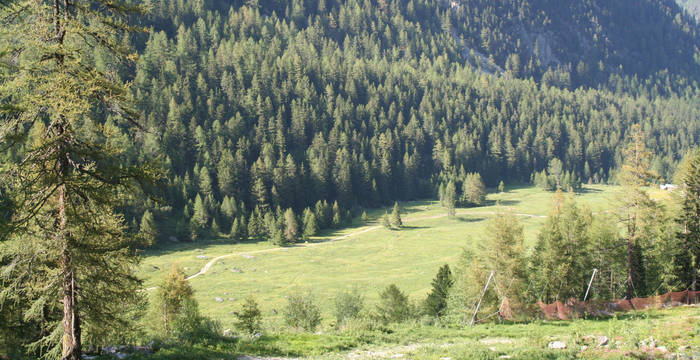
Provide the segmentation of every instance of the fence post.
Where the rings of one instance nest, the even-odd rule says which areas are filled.
[[[482,292],[478,303],[469,325],[470,327],[474,324],[478,310],[479,310],[480,306],[486,291],[494,274],[494,271],[491,271],[489,277],[485,286]]]
[[[592,282],[597,271],[597,270],[598,269],[594,268],[593,272],[588,285],[583,301],[585,302],[589,293],[590,288],[592,284]]]

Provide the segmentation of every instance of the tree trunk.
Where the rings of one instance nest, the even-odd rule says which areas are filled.
[[[63,329],[62,356],[62,360],[81,360],[81,333],[80,320],[78,310],[76,277],[71,258],[69,247],[69,236],[66,231],[67,219],[65,205],[65,187],[63,184],[58,191],[59,229],[63,244],[61,263],[62,269],[63,317],[62,325]]]
[[[627,250],[628,272],[626,294],[625,298],[629,300],[633,297],[634,287],[634,245],[633,247],[635,232],[635,228],[636,216],[632,216],[630,220],[628,239]]]

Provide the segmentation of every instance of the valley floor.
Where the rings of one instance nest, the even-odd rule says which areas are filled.
[[[472,358],[616,358],[661,356],[678,353],[697,357],[700,350],[700,309],[694,306],[618,314],[612,320],[536,321],[524,324],[481,324],[472,328],[442,328],[416,322],[377,328],[356,324],[339,329],[335,326],[332,314],[333,299],[338,292],[354,288],[364,295],[366,308],[371,310],[378,301],[378,293],[389,284],[395,284],[415,301],[423,299],[438,268],[445,263],[455,266],[463,250],[475,249],[482,241],[487,220],[499,211],[509,211],[517,215],[524,229],[526,246],[530,249],[553,204],[554,194],[531,187],[523,187],[488,195],[486,207],[458,209],[456,218],[447,218],[445,209],[436,201],[419,201],[401,204],[405,227],[394,232],[381,226],[379,220],[386,209],[368,210],[369,222],[355,221],[351,227],[326,233],[308,242],[282,248],[265,243],[226,244],[224,240],[204,243],[182,243],[147,253],[140,272],[151,295],[160,278],[176,263],[185,270],[203,314],[218,321],[224,329],[233,329],[234,314],[246,297],[252,295],[260,305],[263,315],[263,334],[257,337],[232,337],[215,340],[202,345],[165,347],[148,359],[368,359],[391,358],[446,360]],[[287,296],[299,292],[311,293],[321,308],[323,320],[318,332],[313,334],[290,331],[283,323],[280,315]],[[619,187],[590,184],[575,198],[596,213],[613,211],[619,200]],[[651,191],[655,199],[668,198],[667,192]],[[549,344],[558,341],[566,345],[564,349],[551,349]]]

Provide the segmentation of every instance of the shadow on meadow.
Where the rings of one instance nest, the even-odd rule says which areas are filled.
[[[471,223],[480,222],[488,219],[485,217],[462,216],[456,216],[452,219],[462,222],[467,223]]]
[[[521,203],[521,202],[522,201],[509,199],[491,200],[490,199],[485,201],[483,206],[481,207],[492,206],[513,206],[517,205]],[[478,208],[476,207],[469,207],[472,208]]]

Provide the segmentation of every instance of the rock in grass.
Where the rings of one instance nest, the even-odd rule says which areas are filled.
[[[551,349],[566,349],[567,347],[566,343],[562,341],[553,341],[548,344],[548,347]]]
[[[217,297],[216,296],[215,301],[219,302],[223,302],[224,300],[223,298]]]
[[[607,345],[609,341],[609,338],[606,336],[600,336],[598,339],[598,347],[601,347]]]

